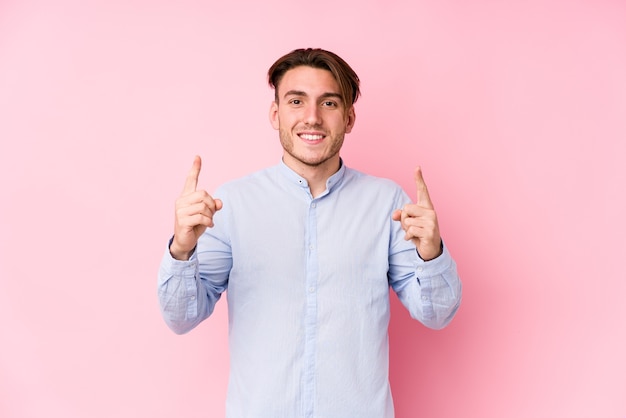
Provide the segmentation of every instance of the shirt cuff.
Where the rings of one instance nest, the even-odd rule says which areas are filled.
[[[166,272],[169,274],[161,274],[160,277],[161,281],[165,281],[170,277],[194,277],[195,273],[198,268],[198,263],[197,254],[195,249],[188,260],[176,260],[171,254],[169,249],[173,239],[173,236],[168,242],[161,263],[161,272]]]
[[[433,260],[425,261],[418,257],[418,261],[417,266],[418,277],[423,277],[423,278],[436,276],[442,274],[446,271],[449,270],[453,262],[452,257],[447,248],[442,242],[443,250],[441,254]]]

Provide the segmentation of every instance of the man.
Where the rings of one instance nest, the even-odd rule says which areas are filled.
[[[196,188],[202,163],[197,156],[176,205],[175,230],[159,272],[159,296],[164,319],[176,333],[186,333],[210,315],[223,292],[227,290],[231,363],[226,411],[228,417],[329,417],[388,418],[394,415],[388,376],[389,287],[395,291],[412,316],[435,330],[449,324],[461,300],[461,286],[454,262],[441,239],[436,215],[419,167],[415,172],[418,199],[414,204],[396,183],[348,169],[339,154],[345,136],[355,124],[354,104],[359,95],[359,79],[346,62],[333,53],[318,49],[298,49],[280,58],[269,70],[269,82],[276,92],[270,107],[270,123],[278,132],[284,151],[280,164],[223,185],[213,196]]]

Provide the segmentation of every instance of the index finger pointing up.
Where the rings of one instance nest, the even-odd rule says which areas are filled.
[[[185,184],[183,191],[183,195],[189,194],[196,191],[199,176],[201,168],[201,157],[196,155],[191,169],[186,179]]]
[[[414,178],[415,178],[417,193],[417,198],[416,203],[420,206],[425,207],[430,209],[434,209],[433,205],[430,198],[426,184],[423,178],[421,167],[418,166],[415,170]]]

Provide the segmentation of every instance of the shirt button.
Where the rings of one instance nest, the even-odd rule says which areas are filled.
[[[195,294],[194,296],[193,294],[190,298],[191,300],[195,300],[196,298]]]
[[[418,272],[422,272],[423,271],[423,267],[418,267],[417,270]]]
[[[312,203],[311,206],[312,208],[316,208],[316,203]]]
[[[310,245],[309,248],[311,251],[315,248],[314,247],[313,245]]]
[[[427,296],[423,296],[420,298],[424,301],[428,301],[429,298]]]
[[[314,293],[315,292],[315,288],[313,287],[309,287],[309,291],[310,293]]]

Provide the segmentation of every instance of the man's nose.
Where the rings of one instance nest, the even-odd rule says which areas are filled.
[[[310,125],[317,125],[321,124],[321,115],[319,107],[316,105],[309,105],[311,106],[307,106],[305,113],[305,122]]]

